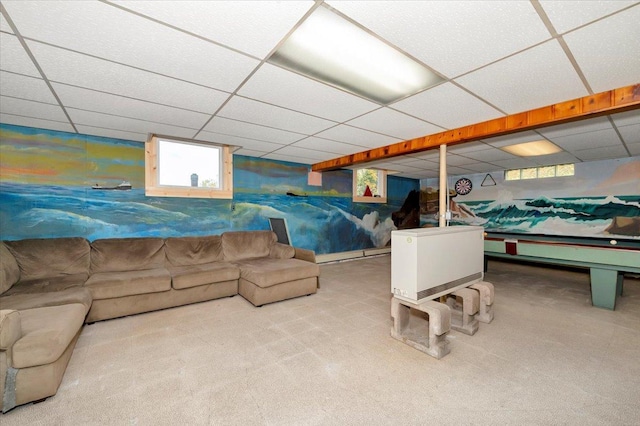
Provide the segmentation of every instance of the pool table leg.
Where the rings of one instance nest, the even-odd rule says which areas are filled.
[[[615,308],[616,297],[618,294],[622,295],[622,288],[623,274],[614,270],[590,268],[591,290],[592,302],[593,306],[614,310]]]

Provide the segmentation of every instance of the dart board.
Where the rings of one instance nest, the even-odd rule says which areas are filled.
[[[461,178],[456,181],[455,186],[455,190],[457,194],[462,195],[466,195],[471,192],[472,188],[472,183],[470,179],[466,178]]]

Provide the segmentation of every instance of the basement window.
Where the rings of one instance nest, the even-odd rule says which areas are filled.
[[[505,170],[505,180],[508,181],[518,180],[537,179],[555,177],[560,177],[573,176],[575,172],[574,164],[564,164],[560,165],[544,166],[519,169]]]
[[[229,146],[190,140],[185,140],[152,135],[151,139],[146,143],[145,156],[145,195],[150,196],[232,199],[232,154]]]
[[[361,168],[353,171],[353,202],[374,203],[387,203],[387,194],[386,190],[387,184],[387,174],[386,170]]]

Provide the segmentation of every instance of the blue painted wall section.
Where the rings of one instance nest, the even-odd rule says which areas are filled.
[[[286,218],[293,245],[314,250],[319,254],[385,246],[389,241],[392,228],[391,213],[399,209],[410,191],[419,189],[419,181],[388,176],[388,204],[352,203],[352,174],[349,169],[323,173],[321,187],[307,185],[308,165],[240,156],[234,156],[234,196],[232,200],[147,197],[144,193],[144,145],[137,142],[0,124],[0,239],[46,238],[69,236],[81,236],[90,239],[121,237],[210,235],[230,230],[254,230],[269,229],[268,217]],[[128,191],[99,191],[91,189],[92,185],[114,186],[124,180],[131,182],[132,189]]]

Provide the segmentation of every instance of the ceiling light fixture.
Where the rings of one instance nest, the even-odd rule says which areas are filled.
[[[324,7],[318,7],[291,35],[270,58],[269,62],[343,89],[381,104],[388,104],[444,81],[442,78],[405,54],[396,49],[339,15]]]
[[[514,155],[521,156],[538,156],[554,154],[562,151],[562,149],[548,140],[539,140],[507,146],[499,148]]]

